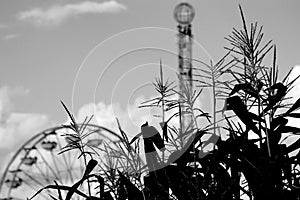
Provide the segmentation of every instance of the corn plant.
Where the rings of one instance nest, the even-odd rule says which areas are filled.
[[[300,118],[300,98],[291,104],[289,94],[299,76],[292,80],[288,79],[291,71],[279,82],[278,77],[278,68],[276,60],[276,46],[270,41],[263,43],[263,27],[253,22],[248,28],[243,12],[240,6],[242,25],[241,31],[234,28],[231,34],[225,38],[229,43],[229,47],[224,47],[227,53],[216,63],[211,62],[208,64],[198,60],[194,60],[196,64],[193,68],[195,72],[193,81],[197,84],[197,90],[192,91],[183,84],[183,91],[178,91],[174,82],[164,81],[162,62],[160,62],[159,76],[153,84],[159,96],[141,104],[140,108],[150,108],[154,106],[161,108],[161,130],[148,128],[157,132],[148,138],[144,137],[140,140],[141,133],[130,140],[117,119],[120,134],[114,133],[120,139],[113,144],[105,144],[103,149],[90,147],[82,141],[89,133],[83,134],[83,130],[91,118],[87,118],[80,126],[76,121],[65,105],[63,105],[71,120],[70,125],[64,125],[76,133],[64,135],[69,141],[68,145],[63,148],[61,153],[72,150],[80,151],[79,159],[83,159],[86,167],[83,177],[72,186],[65,186],[55,183],[39,190],[36,195],[47,188],[57,190],[57,197],[51,196],[52,199],[63,200],[62,191],[67,191],[66,199],[70,199],[74,195],[78,195],[85,199],[151,200],[160,199],[194,200],[198,199],[209,200],[221,199],[226,200],[249,199],[259,200],[270,199],[300,199],[300,187],[299,160],[300,138],[290,144],[284,143],[287,137],[300,134],[300,127],[288,125],[289,118]],[[211,114],[197,107],[195,103],[205,88],[211,90],[213,95],[213,110]],[[194,124],[184,132],[177,126],[171,123],[172,119],[180,118],[183,112],[190,113]],[[167,159],[155,160],[162,166],[158,168],[151,168],[152,160],[158,158],[159,151],[166,152]],[[142,159],[139,155],[142,150],[148,153],[149,149],[153,149],[155,157]],[[88,191],[82,192],[79,188],[84,182],[88,184]],[[219,110],[216,103],[220,100],[224,102],[224,108]],[[210,144],[214,144],[214,148],[205,153],[205,148]],[[207,125],[197,123],[202,117],[207,121]],[[274,61],[267,65],[265,61],[267,57],[271,57]],[[97,191],[94,195],[91,191],[91,186],[97,186]],[[140,143],[144,139],[144,148],[140,148]],[[94,170],[96,166],[100,167],[99,171]],[[221,114],[222,118],[218,120],[217,116]],[[148,122],[141,127],[148,127]],[[180,107],[185,104],[184,110]],[[204,136],[211,135],[209,139]]]

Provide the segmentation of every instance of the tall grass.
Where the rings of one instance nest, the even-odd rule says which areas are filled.
[[[81,133],[91,118],[87,118],[80,126],[76,121],[65,105],[63,105],[71,120],[70,125],[65,126],[73,130],[75,134],[64,135],[71,141],[63,148],[61,153],[72,150],[80,151],[80,159],[84,160],[86,169],[81,179],[69,187],[55,183],[39,190],[36,195],[45,189],[57,190],[57,197],[51,196],[52,199],[70,199],[74,194],[84,199],[116,199],[120,200],[163,199],[193,200],[198,199],[212,200],[219,199],[256,199],[300,199],[299,154],[300,138],[289,145],[283,142],[286,135],[300,135],[300,128],[288,125],[288,118],[299,118],[300,99],[292,103],[287,103],[288,95],[299,76],[292,80],[288,80],[291,70],[282,81],[278,81],[278,68],[276,60],[276,48],[271,41],[263,42],[263,27],[254,22],[248,27],[241,8],[242,30],[234,29],[226,39],[229,43],[229,47],[224,47],[227,53],[216,63],[206,63],[194,59],[194,80],[200,90],[190,91],[187,87],[182,91],[178,91],[174,82],[164,81],[162,63],[160,63],[160,75],[153,84],[158,93],[157,97],[141,104],[140,108],[147,108],[155,106],[161,108],[162,129],[158,132],[162,133],[167,156],[166,160],[158,160],[166,165],[153,171],[147,171],[148,165],[140,155],[143,150],[140,146],[142,139],[137,136],[130,141],[118,120],[115,120],[119,127],[119,141],[114,144],[106,144],[104,149],[88,148],[82,141],[86,135]],[[210,114],[197,107],[195,103],[199,98],[201,91],[207,89],[211,90],[213,95],[213,110]],[[183,132],[180,128],[171,123],[172,118],[180,118],[183,112],[191,114],[195,125]],[[79,186],[85,182],[89,185],[88,191],[79,191]],[[218,110],[217,104],[219,100],[225,102],[224,110]],[[201,118],[209,123],[205,126],[197,123]],[[265,61],[266,57],[271,57],[273,61],[269,66]],[[97,192],[93,194],[91,187],[96,185]],[[206,149],[209,144],[214,144],[208,153]],[[61,190],[67,191],[67,195],[63,198]],[[99,171],[94,170],[96,166],[100,167]],[[215,137],[220,134],[226,137]],[[179,106],[186,105],[184,109]],[[218,119],[218,115],[224,116]],[[208,140],[207,135],[211,136]]]

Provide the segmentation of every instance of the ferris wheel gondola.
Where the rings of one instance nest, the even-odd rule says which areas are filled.
[[[25,199],[30,197],[36,193],[40,189],[48,185],[53,185],[55,180],[58,184],[71,186],[76,181],[80,179],[84,171],[84,163],[82,159],[78,159],[79,152],[75,150],[59,154],[64,146],[66,146],[69,141],[63,134],[70,133],[71,130],[63,126],[59,126],[42,131],[31,138],[20,147],[8,163],[6,168],[0,181],[0,200],[17,199]],[[84,139],[87,146],[101,149],[104,144],[118,140],[118,136],[113,131],[97,125],[88,124],[85,131],[94,132]],[[47,190],[34,199],[51,199],[49,195],[57,195],[56,191]]]

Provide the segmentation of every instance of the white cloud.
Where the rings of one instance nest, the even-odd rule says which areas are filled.
[[[119,133],[118,126],[117,127],[116,117],[119,120],[123,130],[127,133],[130,138],[134,136],[140,132],[140,126],[147,121],[154,126],[159,130],[159,123],[162,119],[153,117],[154,114],[160,114],[160,109],[138,108],[141,102],[145,102],[145,98],[139,96],[132,104],[128,104],[126,108],[122,108],[121,104],[114,103],[107,105],[102,102],[96,103],[90,103],[85,105],[80,108],[77,116],[78,122],[82,122],[86,116],[94,115],[94,119],[93,123],[103,126],[112,130]]]
[[[6,121],[13,108],[13,103],[12,105],[11,99],[13,96],[24,95],[28,94],[29,92],[29,91],[21,87],[14,88],[10,88],[6,86],[2,86],[4,87],[0,87],[0,125]]]
[[[298,99],[300,98],[300,77],[299,79],[295,81],[293,85],[293,89],[289,92],[288,97],[290,97],[290,99],[285,103],[293,103]],[[292,81],[300,75],[300,65],[295,65],[297,66],[293,67],[292,71],[289,77],[288,78],[288,82]],[[289,125],[295,126],[297,127],[300,121],[299,120],[299,119],[294,118],[290,118],[289,121]]]
[[[119,133],[116,118],[118,118],[122,128],[130,139],[140,132],[140,126],[147,121],[151,125],[155,127],[161,131],[160,122],[162,122],[162,118],[161,116],[162,112],[161,108],[156,107],[148,108],[139,108],[142,102],[144,102],[154,98],[154,96],[148,99],[142,96],[138,96],[134,101],[129,103],[125,107],[117,103],[106,104],[102,102],[85,104],[80,108],[78,112],[77,117],[78,122],[83,122],[85,118],[94,115],[92,123],[108,128],[118,133]],[[171,126],[179,127],[179,120],[177,117],[173,117],[169,124]],[[173,109],[167,113],[165,113],[165,121],[169,119],[177,111]],[[207,125],[206,120],[198,119],[197,124],[201,127]],[[201,103],[197,101],[195,106],[199,108]]]
[[[48,128],[50,124],[49,120],[47,116],[43,114],[31,113],[19,113],[14,111],[12,100],[14,96],[19,95],[23,95],[28,94],[29,91],[23,88],[12,88],[5,86],[0,88],[0,149],[0,169],[3,168],[3,164],[10,157],[11,153],[19,149],[22,144],[35,134],[46,128]]]
[[[117,2],[114,0],[108,0],[110,1],[100,2],[85,1],[78,3],[69,4],[61,5],[54,5],[48,9],[36,8],[26,11],[21,12],[18,16],[18,19],[24,21],[28,21],[32,23],[37,26],[52,26],[59,25],[68,19],[75,16],[86,14],[95,14],[112,13],[116,13],[126,9],[126,6]]]
[[[16,38],[20,35],[16,34],[7,34],[9,35],[5,35],[3,38],[3,40],[11,40]]]
[[[299,98],[300,98],[300,78],[297,79],[299,80],[296,80],[292,86],[294,87],[290,90],[290,91],[287,96],[290,98],[287,102],[289,103],[293,103],[294,102]],[[295,65],[297,66],[294,66],[287,80],[287,82],[291,82],[292,81],[300,75],[300,65]]]
[[[39,132],[45,128],[46,128],[46,124],[48,123],[48,119],[46,115],[33,113],[10,113],[5,123],[0,126],[0,138],[1,144],[0,149],[4,148],[5,149],[14,147],[18,148],[21,145],[27,140],[29,139],[29,136],[32,136],[38,132]]]
[[[288,81],[291,81],[296,78],[296,77],[300,75],[300,65],[295,65],[297,66],[294,66],[291,72],[291,74],[290,74],[288,79],[290,80]],[[298,80],[297,81],[295,85],[300,83],[300,79]]]

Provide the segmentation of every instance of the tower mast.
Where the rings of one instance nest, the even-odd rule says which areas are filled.
[[[191,23],[195,15],[194,9],[191,5],[186,2],[184,2],[177,5],[174,10],[174,17],[178,24],[177,28],[179,33],[177,34],[178,40],[178,54],[179,76],[179,86],[180,94],[184,94],[186,90],[192,95],[193,91],[192,76],[192,51],[193,37],[192,32]],[[180,95],[179,99],[181,112],[180,121],[180,127],[183,134],[185,132],[194,127],[193,126],[193,120],[191,112],[186,112],[187,105],[184,101],[184,97]]]

